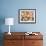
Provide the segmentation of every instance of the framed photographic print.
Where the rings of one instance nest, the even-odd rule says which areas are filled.
[[[24,24],[28,23],[27,24],[31,23],[32,24],[36,23],[36,9],[19,9],[18,14],[18,22],[21,23],[26,23]]]

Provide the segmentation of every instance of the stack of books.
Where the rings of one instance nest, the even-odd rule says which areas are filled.
[[[27,32],[26,31],[25,35],[39,35],[37,33]]]

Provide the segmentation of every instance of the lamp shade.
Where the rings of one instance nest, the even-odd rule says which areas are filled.
[[[14,18],[5,18],[5,25],[14,25]]]

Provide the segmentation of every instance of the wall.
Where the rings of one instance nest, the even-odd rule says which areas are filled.
[[[46,4],[45,6],[46,2],[45,0],[18,0],[20,1],[16,0],[1,0],[1,15],[0,16],[4,16],[5,18],[8,17],[13,17],[15,19],[15,23],[13,27],[12,25],[11,31],[23,31],[21,32],[26,31],[39,31],[43,32],[46,31],[46,24],[45,26],[46,22],[45,19],[46,21]],[[28,9],[34,9],[32,8],[36,9],[36,24],[19,24],[18,21],[18,9],[23,9],[21,8]],[[9,28],[5,25],[2,25],[2,30],[1,28],[2,32],[9,31],[7,29]]]

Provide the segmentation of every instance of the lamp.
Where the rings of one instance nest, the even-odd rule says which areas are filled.
[[[5,18],[5,25],[9,25],[9,30],[8,34],[11,35],[10,30],[10,25],[14,25],[14,19],[12,18]]]

